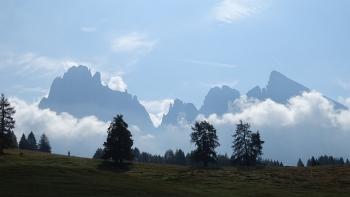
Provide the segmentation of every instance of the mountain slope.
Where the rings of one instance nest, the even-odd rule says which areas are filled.
[[[80,118],[86,116],[93,115],[104,121],[110,121],[117,114],[123,114],[125,119],[129,124],[133,124],[146,129],[152,129],[153,125],[148,114],[143,105],[140,104],[136,96],[132,96],[126,92],[115,91],[101,84],[101,78],[100,73],[96,72],[92,77],[90,70],[86,67],[82,66],[74,67],[72,67],[61,77],[56,78],[52,83],[48,97],[41,100],[38,106],[43,109],[48,108],[59,113],[66,112]]]
[[[175,99],[173,104],[171,104],[168,113],[163,116],[161,126],[172,125],[177,125],[183,123],[192,123],[198,115],[198,111],[195,106],[191,103],[185,103],[179,99]]]
[[[254,88],[247,92],[247,97],[259,99],[257,100],[263,100],[270,99],[274,101],[282,104],[286,104],[290,98],[300,95],[304,92],[308,92],[312,91],[308,88],[290,79],[284,75],[279,72],[275,71],[272,71],[270,75],[268,83],[266,87],[262,89],[258,86],[254,87]],[[345,106],[327,97],[324,98],[326,98],[334,105],[336,109],[348,109]]]
[[[233,101],[240,98],[240,92],[225,85],[221,87],[215,87],[209,90],[209,91],[204,100],[203,106],[201,107],[200,112],[202,114],[206,116],[213,114],[222,115],[228,112],[229,106]]]

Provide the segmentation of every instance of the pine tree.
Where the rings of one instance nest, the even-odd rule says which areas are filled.
[[[180,149],[179,149],[175,151],[175,163],[179,165],[184,165],[186,164],[186,160],[185,153]]]
[[[305,166],[301,159],[299,158],[298,162],[297,163],[297,167],[304,167]]]
[[[210,123],[206,121],[201,121],[203,122],[196,122],[194,126],[192,128],[193,132],[191,134],[191,142],[196,144],[196,149],[193,156],[194,160],[199,162],[203,162],[204,167],[207,167],[208,163],[211,162],[216,162],[217,159],[217,155],[215,149],[216,148],[220,145],[218,141],[218,138],[216,134],[216,130]]]
[[[106,142],[104,144],[104,150],[105,154],[104,155],[104,159],[111,159],[116,162],[120,164],[122,164],[124,160],[128,160],[130,161],[133,159],[132,150],[131,148],[133,144],[132,136],[130,131],[128,129],[128,124],[123,120],[123,116],[121,115],[117,115],[112,122],[109,127],[107,132],[108,134]]]
[[[104,152],[102,148],[98,148],[93,156],[93,159],[102,159],[104,154]]]
[[[243,121],[240,121],[240,123],[236,125],[236,133],[233,135],[234,139],[233,145],[232,147],[234,151],[233,154],[233,159],[235,163],[242,165],[250,165],[250,149],[249,145],[251,144],[251,138],[252,132],[249,130],[250,126],[248,123],[243,123]]]
[[[13,131],[12,130],[8,136],[8,142],[7,147],[10,148],[18,148],[18,145],[17,138]]]
[[[28,142],[24,133],[23,133],[20,140],[19,144],[19,148],[22,149],[28,149],[29,148],[28,143]]]
[[[261,140],[259,131],[255,132],[257,133],[253,133],[251,134],[250,151],[250,155],[251,153],[250,159],[250,163],[253,165],[255,165],[257,161],[257,160],[262,154],[262,148],[263,150],[262,144],[265,142]]]
[[[9,143],[10,145],[9,141],[11,138],[11,133],[12,133],[15,126],[15,119],[14,121],[13,116],[15,113],[15,109],[12,107],[7,98],[5,98],[4,94],[1,94],[0,101],[0,154],[3,154],[3,149],[8,147]]]
[[[42,134],[39,141],[38,150],[42,152],[52,153],[51,152],[51,148],[50,143],[48,137],[44,134]]]
[[[175,163],[175,156],[173,150],[170,149],[166,151],[164,155],[164,159],[166,163],[170,163],[171,164]]]
[[[28,144],[28,149],[31,150],[37,150],[38,148],[36,140],[34,135],[32,131],[31,131],[29,135],[28,136],[27,140]]]
[[[255,134],[250,129],[250,124],[248,123],[243,123],[243,121],[239,121],[241,122],[236,126],[236,133],[233,135],[234,139],[232,147],[233,149],[233,154],[232,158],[235,164],[248,166],[251,165],[256,165],[257,161],[262,154],[263,145],[264,141],[262,141],[258,130]]]

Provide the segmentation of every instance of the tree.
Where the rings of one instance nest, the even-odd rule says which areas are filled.
[[[251,135],[250,150],[251,157],[250,158],[250,163],[253,165],[255,165],[257,161],[257,160],[262,154],[262,148],[263,150],[262,144],[265,142],[260,139],[260,134],[258,130],[256,133],[252,133]]]
[[[297,163],[297,167],[305,167],[305,166],[301,159],[299,158],[298,162]]]
[[[38,147],[39,151],[44,152],[51,153],[51,148],[50,143],[48,137],[44,134],[42,134],[40,138]]]
[[[38,148],[37,143],[35,137],[35,136],[32,131],[31,131],[29,135],[28,136],[27,140],[28,144],[28,149],[31,150],[37,150]]]
[[[28,147],[28,142],[24,133],[23,133],[20,140],[19,144],[19,148],[22,149],[28,149],[29,145]]]
[[[7,145],[8,148],[18,148],[18,145],[17,138],[13,131],[12,130],[8,136]]]
[[[9,141],[11,138],[11,133],[12,133],[15,126],[15,121],[13,118],[14,113],[15,115],[15,110],[11,105],[7,98],[3,95],[5,94],[1,94],[0,101],[0,154],[3,154],[3,149],[8,147],[9,143],[10,145]]]
[[[248,123],[243,123],[243,121],[240,121],[240,123],[236,125],[236,131],[234,135],[233,134],[234,139],[232,147],[233,149],[233,154],[232,158],[233,158],[235,164],[243,165],[247,166],[252,165],[256,165],[257,161],[257,160],[262,154],[262,148],[263,150],[262,144],[265,142],[261,140],[259,130],[255,133],[253,133],[250,129],[250,124]]]
[[[93,156],[93,159],[102,159],[104,154],[104,152],[102,148],[98,148]]]
[[[218,141],[218,138],[216,134],[216,130],[209,122],[205,121],[200,121],[202,122],[196,122],[194,126],[192,128],[193,132],[191,134],[191,142],[195,144],[196,146],[196,150],[192,153],[194,153],[193,158],[194,160],[199,162],[203,162],[204,167],[207,167],[208,163],[211,162],[216,162],[217,159],[217,155],[215,149],[216,148],[220,145]]]
[[[130,161],[133,159],[132,150],[131,148],[133,144],[132,136],[130,131],[128,129],[128,124],[123,120],[123,116],[121,115],[117,115],[111,123],[108,129],[107,133],[108,133],[106,142],[104,144],[104,149],[105,153],[104,155],[104,159],[111,159],[116,162],[120,164],[122,164],[124,160],[128,160]]]
[[[179,149],[175,151],[175,163],[179,165],[184,165],[186,164],[186,160],[185,153],[180,149]]]
[[[166,151],[164,155],[164,159],[166,163],[168,163],[173,164],[175,161],[175,156],[173,150],[170,149]]]

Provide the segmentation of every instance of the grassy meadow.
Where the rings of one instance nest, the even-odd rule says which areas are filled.
[[[18,197],[24,196],[28,197],[33,196],[57,197],[66,196],[78,197],[101,196],[213,196],[274,196],[278,197],[297,196],[319,197],[328,196],[346,197],[350,196],[350,167],[319,167],[307,168],[285,167],[246,169],[240,169],[233,167],[218,169],[195,169],[183,166],[135,163],[127,170],[117,170],[107,165],[103,161],[74,157],[70,157],[27,151],[23,151],[23,156],[16,150],[7,150],[6,155],[0,156],[0,196],[5,197],[9,196]]]

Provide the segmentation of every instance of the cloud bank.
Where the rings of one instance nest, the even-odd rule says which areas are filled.
[[[264,158],[278,159],[289,165],[294,165],[299,158],[306,159],[312,155],[317,156],[324,154],[346,157],[350,157],[349,147],[350,135],[350,110],[335,110],[331,103],[318,92],[309,92],[293,98],[285,105],[270,100],[262,101],[252,100],[242,97],[231,105],[231,112],[220,116],[213,114],[207,117],[199,115],[196,120],[207,120],[213,124],[217,130],[221,146],[217,150],[221,153],[232,153],[231,144],[236,124],[241,120],[251,123],[253,130],[260,130],[264,142]],[[65,154],[68,150],[77,155],[90,157],[98,147],[102,146],[106,136],[106,130],[109,124],[92,116],[78,119],[66,113],[58,114],[49,110],[38,109],[37,104],[29,104],[12,97],[11,102],[16,108],[16,133],[18,137],[24,132],[34,131],[37,136],[44,132],[48,135],[52,143],[54,152]],[[194,148],[190,141],[191,125],[187,123],[181,123],[177,126],[167,126],[154,131],[143,131],[136,125],[130,125],[134,141],[134,145],[144,151],[158,154],[162,154],[169,148],[175,149],[180,148],[187,152]],[[167,99],[159,102],[143,101],[143,103],[154,116],[166,111],[168,105],[173,100]]]

